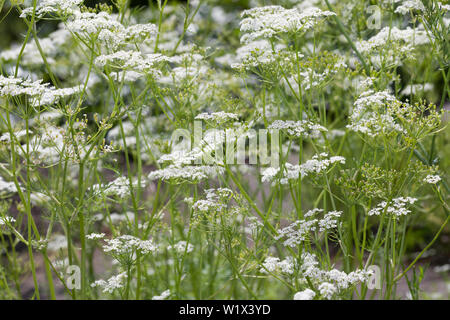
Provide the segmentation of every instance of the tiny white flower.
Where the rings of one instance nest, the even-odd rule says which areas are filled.
[[[92,233],[88,235],[87,234],[86,238],[92,240],[97,240],[102,239],[106,236],[105,235],[104,233]]]
[[[440,180],[441,182],[441,177],[438,175],[427,175],[425,179],[423,181],[430,184],[437,184]]]
[[[311,300],[315,297],[316,293],[313,290],[309,289],[305,289],[304,291],[300,291],[295,294],[293,299],[296,300]]]

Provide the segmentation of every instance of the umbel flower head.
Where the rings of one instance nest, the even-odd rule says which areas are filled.
[[[372,90],[367,90],[361,94],[355,102],[350,118],[350,122],[347,126],[348,129],[373,137],[399,134],[404,136],[411,137],[416,139],[427,134],[432,130],[438,127],[441,121],[439,112],[435,111],[433,105],[427,106],[420,104],[411,105],[400,101],[387,91],[382,91],[376,92]]]
[[[424,178],[424,182],[431,184],[436,184],[440,181],[442,180],[440,176],[438,175],[427,175],[425,179]]]
[[[157,250],[157,247],[152,240],[142,240],[134,236],[128,235],[122,235],[115,238],[109,239],[105,239],[106,244],[103,247],[103,251],[108,254],[112,256],[124,266],[128,266],[134,263],[136,259],[138,253],[144,256],[154,252]]]
[[[117,275],[118,276],[113,276],[105,281],[106,280],[98,280],[91,284],[91,287],[100,287],[104,293],[112,293],[117,289],[123,288],[125,284],[125,280],[127,279],[127,275],[126,272],[124,272]]]
[[[317,138],[322,134],[320,133],[329,131],[324,127],[316,123],[306,120],[297,121],[287,120],[275,120],[269,127],[269,129],[277,129],[286,131],[288,135],[295,137],[313,138]]]
[[[20,17],[24,18],[32,15],[34,11],[36,17],[42,18],[44,15],[51,14],[56,15],[54,14],[67,15],[74,13],[75,11],[79,11],[79,6],[84,0],[41,0],[37,2],[35,12],[33,6],[23,9]]]
[[[220,167],[216,166],[201,165],[197,166],[194,165],[190,166],[185,166],[171,165],[165,168],[153,171],[149,174],[148,178],[151,180],[157,180],[159,179],[169,181],[175,183],[180,183],[184,182],[197,183],[203,180],[207,179],[211,177],[215,177],[219,174],[223,173],[224,169]]]
[[[335,269],[327,270],[319,267],[319,262],[316,255],[308,252],[301,253],[300,260],[295,260],[291,256],[281,261],[275,257],[267,257],[262,264],[261,272],[275,275],[282,274],[290,274],[297,270],[298,272],[298,280],[300,284],[311,287],[295,294],[294,300],[311,300],[316,297],[327,299],[332,299],[343,293],[347,290],[360,283],[367,283],[373,271],[364,269],[357,269],[349,273]]]
[[[394,46],[399,50],[405,52],[410,51],[416,46],[428,44],[430,41],[428,34],[423,30],[408,28],[403,30],[395,27],[391,28],[385,27],[376,35],[372,37],[368,40],[362,41],[356,44],[358,49],[361,53],[365,53],[370,54],[372,51],[387,47]]]
[[[270,167],[263,170],[262,175],[262,182],[270,182],[278,180],[282,184],[287,184],[289,183],[312,174],[319,174],[323,173],[330,168],[333,164],[338,163],[345,164],[345,158],[340,156],[336,156],[328,157],[328,153],[322,153],[311,157],[313,158],[299,165],[293,165],[289,163],[286,163],[283,169],[279,168]]]
[[[406,215],[412,212],[408,208],[407,210],[407,206],[414,204],[417,200],[416,198],[408,197],[398,197],[389,202],[383,201],[376,207],[370,210],[368,213],[369,216],[373,215],[377,215],[377,216],[381,215],[384,211],[388,214],[395,216],[393,217],[398,217]]]
[[[341,211],[331,211],[323,215],[323,218],[315,217],[317,214],[323,212],[323,209],[314,209],[309,211],[305,215],[305,219],[297,221],[282,229],[278,231],[278,235],[274,238],[278,240],[285,238],[283,245],[293,248],[305,241],[308,241],[311,233],[317,231],[322,232],[333,229],[337,227],[338,221],[342,213]]]
[[[241,15],[244,19],[240,23],[240,31],[244,34],[241,38],[241,43],[248,43],[260,38],[271,38],[275,35],[282,33],[296,33],[302,31],[306,31],[312,28],[323,19],[329,16],[336,15],[332,12],[328,11],[323,11],[314,7],[301,11],[296,8],[290,9],[286,9],[280,6],[266,6],[264,7],[258,7],[243,11]]]
[[[16,78],[11,76],[7,77],[0,75],[0,97],[13,97],[21,95],[29,96],[32,106],[38,106],[49,105],[58,103],[61,98],[76,94],[81,90],[80,87],[65,88],[57,89],[51,86],[47,83],[43,83],[43,80],[32,81],[27,79]]]

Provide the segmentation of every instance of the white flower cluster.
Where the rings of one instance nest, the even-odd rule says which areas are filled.
[[[178,143],[172,146],[172,152],[161,156],[158,160],[159,163],[171,162],[173,164],[166,168],[158,170],[150,174],[152,180],[160,178],[167,180],[172,179],[184,179],[189,181],[189,174],[193,174],[192,180],[205,179],[207,175],[215,176],[224,172],[224,163],[225,159],[223,151],[223,144],[227,141],[241,138],[245,136],[249,137],[255,132],[249,129],[252,122],[244,124],[240,123],[235,123],[231,130],[218,129],[212,130],[208,130],[200,141],[194,138],[194,145],[191,149],[190,143],[186,143],[186,139],[183,139],[183,143]],[[192,164],[205,164],[202,166],[192,166]]]
[[[185,241],[178,241],[174,246],[170,245],[166,248],[169,250],[173,250],[172,249],[177,253],[180,254],[189,253],[193,251],[194,250],[194,246],[190,243],[188,243]]]
[[[99,240],[104,238],[105,237],[105,233],[92,233],[86,236],[86,238],[90,240]]]
[[[136,237],[129,235],[124,235],[111,239],[105,239],[106,244],[103,247],[104,252],[110,253],[115,256],[127,255],[131,255],[137,252],[139,252],[144,255],[156,251],[157,247],[152,240],[142,240]]]
[[[158,31],[157,25],[149,23],[147,24],[136,24],[132,25],[120,30],[119,35],[116,34],[116,42],[121,43],[124,41],[131,42],[131,41],[140,42],[144,41],[146,39],[156,35]]]
[[[0,97],[26,95],[31,98],[31,104],[34,106],[50,105],[58,102],[60,98],[72,95],[78,93],[81,89],[78,87],[57,89],[47,84],[43,84],[41,80],[34,81],[28,80],[24,80],[20,78],[10,77],[5,77],[0,74]]]
[[[152,36],[156,35],[157,31],[156,25],[152,24],[137,24],[126,27],[118,20],[118,15],[113,15],[103,11],[98,13],[75,11],[67,25],[68,30],[74,33],[87,36],[89,38],[92,36],[96,36],[96,40],[101,42],[111,49],[116,49],[120,46],[128,43],[141,42]]]
[[[286,90],[289,95],[293,95],[292,91],[299,92],[299,84],[302,90],[309,90],[318,87],[326,82],[326,80],[330,78],[340,70],[347,67],[347,66],[343,59],[339,59],[333,64],[328,65],[322,72],[318,72],[311,68],[305,66],[304,70],[293,76],[287,78],[283,78],[283,84]]]
[[[0,142],[5,143],[10,143],[11,141],[11,136],[9,132],[7,132],[0,136]],[[20,140],[20,138],[26,135],[28,131],[24,130],[18,130],[20,131],[13,132],[13,136],[16,140]],[[29,133],[31,133],[30,130]]]
[[[233,193],[230,189],[226,188],[219,188],[217,189],[209,189],[205,190],[206,195],[206,199],[197,200],[196,202],[192,204],[192,208],[196,211],[203,212],[203,213],[212,211],[219,212],[227,207],[223,200],[228,199],[232,197]]]
[[[167,58],[169,62],[180,65],[170,69],[166,74],[156,80],[161,84],[177,86],[184,85],[193,81],[196,80],[199,85],[198,88],[205,88],[208,86],[206,84],[202,84],[199,80],[207,76],[210,71],[210,67],[204,60],[204,56],[193,51],[189,52]]]
[[[438,2],[438,6],[440,10],[441,9],[443,11],[450,11],[450,4],[443,4],[440,2]]]
[[[203,138],[190,149],[190,144],[188,145],[181,143],[174,146],[171,153],[163,155],[158,159],[158,163],[171,162],[174,164],[170,167],[176,168],[185,165],[198,164],[203,163],[209,165],[215,164],[220,166],[224,164],[223,153],[222,154],[222,158],[220,155],[214,156],[215,151],[223,150],[223,145],[227,139],[226,130],[212,130],[206,132]],[[237,128],[237,130],[233,132],[235,138],[246,134],[242,128]],[[223,168],[217,167],[218,172],[223,172]]]
[[[300,165],[293,165],[287,162],[284,167],[282,173],[280,168],[276,168],[270,167],[263,170],[262,175],[262,182],[271,182],[279,178],[280,184],[288,184],[290,180],[296,180],[300,178],[303,178],[311,174],[318,174],[323,172],[327,170],[332,164],[338,163],[345,164],[345,158],[340,156],[333,156],[327,159],[328,155],[327,153],[321,153],[321,154],[313,156],[313,158]]]
[[[406,133],[403,127],[395,121],[391,111],[393,106],[401,104],[398,100],[387,91],[375,92],[372,90],[364,91],[355,102],[350,119],[351,122],[347,126],[350,130],[362,133],[374,137],[391,132]]]
[[[320,293],[324,298],[329,300],[330,299],[338,292],[338,288],[334,285],[330,283],[326,282],[322,282],[318,287],[318,289]]]
[[[358,50],[362,53],[369,53],[374,50],[382,48],[390,44],[392,46],[394,43],[402,52],[406,53],[410,52],[415,46],[427,44],[431,41],[430,40],[426,32],[422,30],[413,29],[409,28],[402,30],[395,27],[391,28],[385,27],[376,35],[365,41],[361,41],[356,44]]]
[[[304,289],[306,290],[300,291],[298,292],[294,295],[293,300],[313,300],[313,299],[316,295],[316,294],[313,290],[309,289]]]
[[[17,221],[16,220],[16,219],[10,216],[0,216],[0,226],[4,226],[7,225],[12,224]]]
[[[267,257],[263,263],[262,262],[262,266],[259,270],[263,273],[278,273],[280,272],[286,274],[293,274],[294,272],[294,261],[292,257],[288,257],[285,259],[280,261],[280,259],[276,257]]]
[[[278,258],[272,257],[267,257],[264,262],[260,272],[292,274],[296,269],[299,273],[299,279],[301,284],[308,285],[313,285],[315,290],[308,289],[298,292],[294,296],[294,300],[312,300],[316,295],[315,291],[319,292],[321,297],[327,299],[335,298],[340,292],[350,288],[356,284],[367,282],[373,271],[358,269],[349,273],[344,272],[337,269],[325,270],[318,268],[319,264],[315,255],[311,253],[306,252],[301,255],[301,263],[294,261],[291,256],[282,261]]]
[[[442,180],[440,176],[438,175],[427,175],[424,180],[424,182],[431,184],[437,184],[438,182]]]
[[[247,218],[248,224],[249,225],[245,228],[245,232],[252,235],[262,228],[264,225],[264,223],[259,219],[256,217],[252,216]]]
[[[267,6],[263,7],[258,7],[243,11],[241,15],[244,19],[240,23],[240,31],[245,34],[241,38],[241,43],[248,43],[262,37],[265,38],[270,38],[277,34],[290,32],[294,33],[299,32],[306,31],[312,28],[325,17],[336,15],[332,12],[328,11],[323,11],[317,8],[312,7],[301,11],[296,8],[290,9],[286,9],[280,6]]]
[[[14,182],[9,182],[5,181],[0,175],[0,195],[6,193],[14,193],[18,191]]]
[[[54,162],[59,161],[57,157],[60,151],[64,146],[64,129],[56,126],[46,126],[48,127],[42,128],[42,132],[39,133],[39,136],[32,140],[30,144],[33,146],[33,151],[37,152],[41,157],[46,158],[46,162],[49,162],[51,158],[55,158]]]
[[[214,201],[209,199],[204,199],[206,200],[200,200],[196,201],[192,207],[194,210],[202,212],[215,211],[219,211],[225,208],[225,204],[222,203],[218,203]]]
[[[104,67],[106,65],[116,68],[138,72],[142,72],[149,73],[160,76],[161,72],[155,68],[155,65],[164,61],[169,61],[170,58],[158,53],[156,54],[144,54],[140,52],[136,51],[125,51],[121,50],[110,54],[100,56],[95,59],[95,63],[100,67]]]
[[[101,185],[97,184],[92,186],[93,193],[97,196],[103,195],[108,196],[116,196],[123,199],[130,195],[130,182],[127,176],[122,176],[109,183]],[[137,181],[133,181],[133,187],[137,187]],[[141,186],[144,187],[144,182],[141,180]]]
[[[66,268],[70,265],[69,260],[68,258],[63,258],[65,259],[60,259],[53,261],[53,265],[55,268],[57,270],[62,273],[62,271],[66,270]]]
[[[40,126],[40,131],[31,138],[30,142],[31,158],[34,164],[38,164],[43,163],[49,165],[56,165],[62,158],[73,159],[77,159],[78,154],[81,157],[85,156],[86,151],[82,146],[85,141],[85,136],[81,134],[76,135],[75,138],[78,145],[78,148],[67,138],[68,132],[62,127],[50,125]]]
[[[157,79],[159,83],[168,84],[178,85],[182,83],[191,79],[195,79],[204,75],[209,71],[208,67],[200,64],[194,66],[178,67],[172,68],[168,74]],[[170,60],[174,60],[172,56]]]
[[[98,287],[102,288],[103,292],[106,293],[112,293],[117,289],[123,288],[125,284],[125,280],[127,279],[127,275],[126,272],[124,272],[117,275],[118,276],[113,276],[107,280],[98,280],[91,284],[91,287]]]
[[[36,42],[28,42],[25,48],[20,45],[14,45],[8,50],[3,50],[0,54],[0,58],[8,62],[17,61],[18,56],[21,54],[20,64],[22,67],[39,66],[44,62]],[[47,37],[39,39],[40,48],[45,55],[47,61],[50,65],[56,63],[55,59],[63,46],[67,44],[71,38],[71,35],[69,31],[64,29],[58,29],[47,36]],[[55,73],[58,73],[59,68],[55,68]],[[21,74],[20,69],[19,70],[19,74]]]
[[[224,169],[216,166],[201,165],[197,166],[194,165],[190,166],[185,166],[171,165],[165,168],[153,171],[148,175],[149,180],[156,180],[160,179],[175,182],[191,182],[195,183],[200,181],[211,177],[215,177],[219,174],[223,174]]]
[[[395,198],[391,201],[389,203],[385,201],[381,202],[378,206],[370,210],[368,213],[369,216],[375,215],[379,216],[386,210],[387,214],[393,215],[398,217],[409,214],[412,210],[406,209],[407,205],[414,204],[417,200],[416,198],[408,197],[398,197],[400,198]]]
[[[35,12],[35,16],[41,18],[47,14],[54,14],[58,13],[62,15],[67,15],[79,11],[78,6],[85,0],[39,0],[36,6]],[[20,17],[25,18],[28,16],[32,15],[34,8],[32,6],[22,10]]]
[[[290,136],[308,138],[317,138],[321,136],[321,132],[327,132],[328,130],[324,127],[320,125],[307,120],[296,121],[290,120],[277,120],[269,125],[269,129],[285,130]]]
[[[353,114],[358,117],[365,109],[369,109],[372,105],[383,106],[388,103],[397,102],[398,100],[392,95],[387,91],[375,92],[372,90],[367,90],[362,93],[354,103],[354,107]]]
[[[398,13],[404,15],[408,14],[413,10],[420,11],[424,11],[425,9],[424,5],[423,4],[420,0],[406,0],[401,3],[401,5],[396,8],[395,13]]]
[[[198,120],[213,121],[217,123],[223,123],[232,120],[238,120],[238,115],[234,113],[229,113],[221,111],[220,112],[206,113],[202,113],[196,116],[195,119]]]
[[[337,227],[338,220],[343,212],[339,211],[331,211],[325,214],[322,219],[318,218],[312,218],[318,213],[324,211],[321,209],[314,209],[309,211],[305,215],[305,219],[297,221],[282,229],[278,231],[278,235],[274,238],[277,240],[285,238],[283,245],[294,248],[295,247],[303,242],[308,240],[310,233],[315,231],[322,232],[333,229]]]
[[[325,270],[318,268],[318,262],[316,256],[310,253],[304,253],[302,256],[302,263],[300,266],[300,271],[303,277],[302,282],[306,283],[306,277],[308,277],[311,283],[317,287],[317,289],[324,298],[331,299],[342,290],[345,290],[359,283],[367,282],[373,271],[358,269],[347,274],[344,272],[337,269]]]
[[[152,300],[164,300],[168,297],[169,297],[171,293],[170,290],[167,290],[163,292],[162,291],[161,295],[158,296],[158,295],[152,297]]]
[[[236,50],[236,57],[232,59],[230,66],[234,69],[248,69],[256,67],[262,67],[271,64],[275,62],[280,58],[280,64],[283,64],[283,61],[289,60],[289,54],[284,49],[287,47],[283,44],[276,44],[272,47],[271,43],[265,39],[260,39],[244,44]],[[293,59],[293,53],[291,53],[292,57]],[[300,57],[302,56],[300,53]]]

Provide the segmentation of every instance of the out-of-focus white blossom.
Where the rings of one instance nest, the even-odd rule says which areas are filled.
[[[167,290],[163,292],[162,291],[161,295],[157,295],[152,297],[152,300],[164,300],[169,297],[171,293],[170,290]]]
[[[189,253],[193,251],[194,250],[194,246],[190,243],[188,243],[185,241],[180,241],[173,245],[174,246],[169,245],[167,248],[168,250],[172,250],[172,249],[179,254]]]
[[[309,289],[304,289],[306,290],[300,291],[298,292],[294,295],[293,300],[313,300],[313,299],[316,295],[316,294],[313,290]]]

